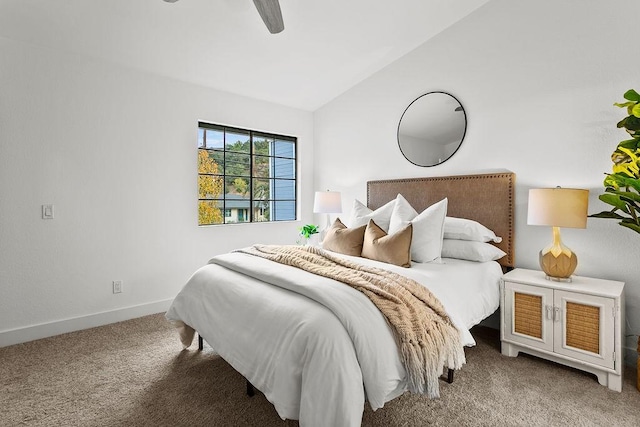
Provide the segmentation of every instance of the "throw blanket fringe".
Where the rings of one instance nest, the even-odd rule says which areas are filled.
[[[308,246],[277,246],[256,245],[236,251],[302,269],[315,274],[342,282],[365,294],[383,314],[391,326],[398,344],[400,355],[408,377],[408,387],[411,392],[426,394],[430,397],[439,397],[439,378],[444,368],[460,369],[465,362],[464,350],[460,340],[460,333],[450,319],[440,301],[425,287],[413,280],[391,271],[363,265],[341,258],[319,248]]]

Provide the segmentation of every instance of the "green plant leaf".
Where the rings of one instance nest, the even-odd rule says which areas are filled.
[[[316,234],[320,231],[318,231],[318,226],[312,224],[308,224],[306,225],[305,225],[299,229],[301,235],[308,239],[311,235]]]
[[[629,200],[635,202],[640,202],[640,194],[632,193],[634,192],[616,191],[612,191],[611,193],[619,195],[622,200],[628,199]]]
[[[640,102],[640,94],[638,94],[635,90],[631,89],[629,89],[623,96],[625,97],[624,98],[630,101],[633,101]]]
[[[608,193],[616,194],[621,197],[625,197],[632,200],[636,202],[640,202],[640,194],[629,191],[614,190],[612,191],[608,191]]]
[[[619,196],[614,194],[606,193],[599,196],[600,200],[626,213],[630,213],[628,211],[627,204],[621,200]]]
[[[614,212],[610,211],[604,211],[599,213],[589,215],[589,217],[597,218],[612,219],[624,219],[626,218]]]
[[[629,178],[623,176],[623,181],[625,186],[633,188],[635,190],[640,193],[640,179]]]
[[[613,173],[606,174],[603,184],[605,188],[605,193],[600,195],[598,199],[614,208],[610,210],[590,215],[589,217],[621,220],[619,224],[640,233],[640,174],[638,170],[640,154],[640,94],[631,88],[623,96],[629,102],[614,103],[614,106],[627,109],[628,116],[617,122],[617,128],[623,128],[632,138],[620,142],[612,154],[611,159],[613,163]]]
[[[605,191],[609,191],[610,188],[613,192],[613,190],[617,190],[620,186],[625,184],[621,181],[621,180],[617,174],[607,174],[603,182],[603,184],[606,188],[605,187]]]
[[[617,149],[612,153],[611,158],[612,162],[617,165],[627,163],[630,159],[629,155],[621,150]]]
[[[624,128],[631,130],[636,131],[640,130],[640,118],[633,116],[629,116],[622,120],[624,120]]]
[[[612,174],[608,174],[604,181],[604,184],[607,188],[604,190],[610,193],[620,189],[618,187],[631,187],[636,191],[640,193],[640,179],[631,178],[623,174],[619,173]]]
[[[638,233],[640,233],[640,226],[637,225],[637,224],[630,222],[620,222],[619,224],[623,226],[631,229],[637,232]]]
[[[615,103],[612,105],[622,108],[624,108],[635,105],[637,103],[633,101],[627,101],[629,102],[621,103]]]
[[[618,148],[626,148],[634,151],[638,149],[640,146],[640,139],[634,138],[632,139],[622,141],[618,144]]]
[[[638,205],[633,201],[623,197],[620,198],[627,204],[627,211],[628,209],[630,215],[633,219],[633,217],[632,213],[636,213],[634,211],[638,212]]]

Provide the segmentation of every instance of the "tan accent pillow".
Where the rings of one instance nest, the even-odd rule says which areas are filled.
[[[322,248],[347,255],[357,256],[361,256],[363,242],[366,225],[355,228],[347,228],[338,218],[327,231],[322,244]]]
[[[412,237],[412,224],[410,223],[396,232],[389,235],[383,230],[371,219],[366,227],[362,251],[362,257],[396,265],[404,267],[410,267],[411,252],[410,252]]]

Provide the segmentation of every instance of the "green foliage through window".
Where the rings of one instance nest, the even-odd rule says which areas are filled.
[[[296,138],[200,122],[198,128],[198,225],[205,225],[247,222],[296,220]]]

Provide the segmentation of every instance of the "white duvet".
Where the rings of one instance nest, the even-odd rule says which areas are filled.
[[[368,298],[358,291],[339,282],[246,254],[231,253],[216,257],[195,273],[175,299],[166,315],[169,320],[181,321],[195,329],[212,347],[215,351],[265,395],[283,419],[299,419],[302,426],[360,426],[366,397],[373,410],[406,391],[405,375],[391,330],[383,316]],[[352,260],[398,272],[427,286],[442,303],[461,333],[462,343],[468,346],[476,344],[468,329],[495,311],[499,304],[499,280],[502,273],[498,263],[478,263],[444,258],[444,264],[412,264],[412,268],[407,269],[360,258],[344,256]]]

